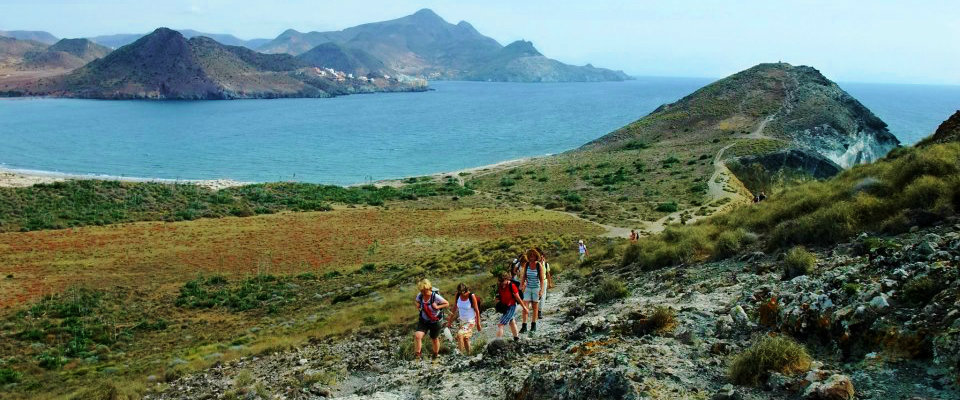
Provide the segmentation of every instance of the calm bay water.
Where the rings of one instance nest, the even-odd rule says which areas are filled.
[[[709,83],[709,79],[645,78],[627,82],[551,84],[435,82],[431,92],[344,96],[332,99],[299,99],[179,102],[115,101],[56,99],[0,99],[0,167],[81,174],[178,179],[204,179],[227,178],[245,181],[291,180],[343,184],[440,172],[570,150],[643,116],[661,104],[671,102]],[[960,87],[893,85],[841,84],[888,123],[892,131],[908,144],[930,133],[960,105]]]

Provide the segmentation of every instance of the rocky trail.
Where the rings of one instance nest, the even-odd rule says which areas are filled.
[[[816,272],[783,281],[779,256],[760,252],[742,254],[732,259],[644,272],[634,266],[622,267],[614,260],[584,276],[570,273],[560,276],[558,287],[548,293],[544,314],[536,335],[521,335],[521,341],[495,340],[496,316],[492,310],[483,312],[484,332],[475,336],[476,356],[443,354],[437,364],[412,362],[408,350],[413,328],[392,332],[356,333],[344,338],[316,340],[295,349],[227,362],[162,386],[149,399],[245,398],[284,399],[452,399],[456,398],[509,399],[796,399],[957,399],[960,358],[960,279],[955,268],[960,260],[960,220],[944,226],[893,237],[896,247],[864,250],[864,244],[875,242],[866,236],[818,253]],[[762,377],[759,387],[731,385],[727,373],[732,359],[764,335],[785,332],[805,343],[814,359],[808,371]],[[912,305],[897,294],[917,279],[930,276],[942,283],[940,292],[925,306]],[[632,296],[605,303],[594,303],[591,296],[600,281],[613,277],[627,284]],[[898,346],[915,332],[931,336],[928,352],[905,354],[910,348]],[[662,329],[645,329],[657,306],[673,309],[674,320]],[[875,341],[892,333],[893,326],[900,338],[891,342]]]

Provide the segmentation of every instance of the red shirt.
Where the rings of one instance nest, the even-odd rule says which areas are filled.
[[[503,287],[502,285],[498,288],[499,292],[500,302],[507,306],[512,306],[516,304],[516,299],[514,295],[519,293],[517,287],[517,285],[512,282],[508,281],[507,287]]]

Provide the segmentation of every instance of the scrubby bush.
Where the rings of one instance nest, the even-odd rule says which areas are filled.
[[[919,306],[927,304],[931,300],[942,290],[941,285],[927,275],[914,277],[903,286],[902,294],[905,301],[911,304]]]
[[[737,253],[742,248],[743,244],[747,241],[746,236],[746,232],[741,229],[730,230],[720,233],[717,237],[714,248],[714,258],[719,259],[723,259],[731,256]]]
[[[657,205],[656,211],[662,212],[666,212],[670,213],[678,211],[679,207],[675,201],[668,202],[664,202]]]
[[[5,368],[0,368],[0,385],[19,382],[20,378],[20,373],[11,369]]]
[[[630,292],[622,281],[607,277],[602,280],[600,284],[596,285],[592,293],[591,301],[595,303],[607,303],[630,296]]]
[[[672,307],[660,306],[655,308],[649,319],[650,323],[650,327],[653,332],[660,333],[670,332],[676,327],[676,312]]]
[[[740,385],[757,385],[765,381],[771,372],[776,372],[789,375],[809,370],[811,358],[804,346],[792,339],[785,336],[763,336],[753,342],[751,346],[734,358],[728,373],[729,379],[734,383]]]
[[[621,266],[627,266],[636,263],[640,259],[641,253],[641,249],[639,245],[634,243],[629,245],[626,249],[624,253],[623,257],[621,261]]]
[[[816,256],[801,246],[797,246],[788,251],[784,258],[784,279],[791,279],[798,276],[811,274],[817,261]]]

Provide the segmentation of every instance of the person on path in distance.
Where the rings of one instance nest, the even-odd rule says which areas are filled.
[[[587,249],[585,245],[583,240],[582,239],[578,241],[579,262],[583,262],[587,254]]]
[[[435,362],[439,352],[439,337],[441,330],[441,322],[443,318],[443,309],[447,308],[450,304],[433,287],[429,280],[423,279],[417,285],[419,292],[416,298],[416,302],[419,318],[414,337],[414,353],[417,361],[422,361],[422,339],[428,332],[432,343],[432,357]]]
[[[509,325],[515,341],[519,340],[519,336],[515,319],[514,319],[516,308],[518,304],[527,312],[527,307],[523,302],[519,294],[519,286],[512,280],[509,272],[503,272],[500,277],[497,293],[498,303],[497,301],[496,310],[503,315],[498,322],[497,338],[502,338],[505,326]]]
[[[475,294],[471,292],[466,284],[460,283],[457,288],[457,294],[447,326],[451,328],[454,319],[459,319],[460,324],[455,337],[458,347],[463,354],[469,355],[471,351],[470,340],[473,334],[474,329],[479,332],[482,329],[480,317],[479,303]]]
[[[520,286],[524,288],[524,292],[523,299],[527,306],[522,315],[522,324],[520,333],[527,332],[528,309],[532,310],[531,326],[530,333],[532,334],[536,331],[538,318],[539,304],[544,294],[546,273],[540,255],[534,249],[530,249],[526,254],[527,258],[527,264],[525,264],[521,277],[522,281]]]
[[[639,238],[639,235],[635,230],[631,229],[630,234],[630,239],[628,239],[632,242],[637,242]]]

